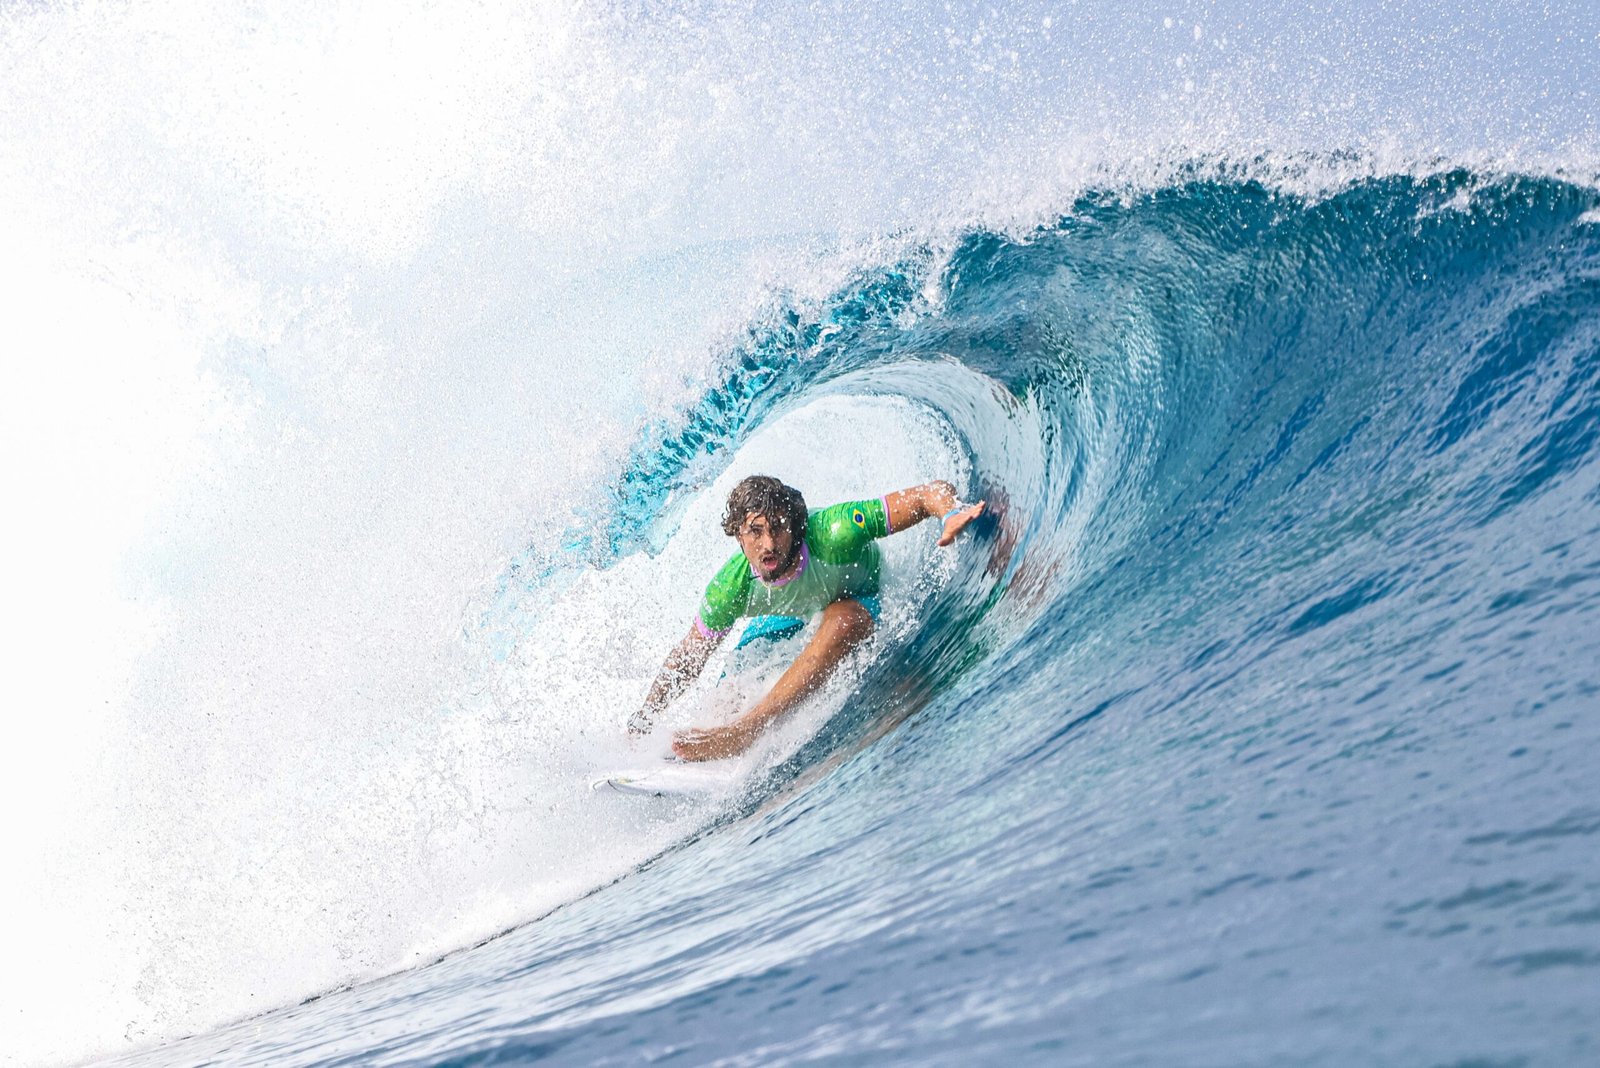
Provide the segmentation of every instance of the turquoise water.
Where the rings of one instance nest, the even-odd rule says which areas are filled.
[[[733,450],[775,410],[826,394],[909,397],[947,420],[972,468],[968,492],[998,505],[912,631],[871,663],[852,702],[756,791],[639,869],[534,923],[432,965],[171,1048],[157,1059],[276,1063],[738,1063],[815,1058],[848,1062],[1134,1064],[1580,1064],[1594,1057],[1600,899],[1593,765],[1600,756],[1600,233],[1594,192],[1555,181],[1457,173],[1361,181],[1312,201],[1247,182],[1180,181],[1131,198],[1085,195],[1058,221],[1018,240],[976,230],[946,258],[914,256],[870,270],[809,319],[750,336],[730,377],[707,393],[669,442],[648,435],[616,487],[612,556],[646,538],[651,502],[696,489],[694,456]]]
[[[0,9],[0,278],[8,357],[0,361],[0,493],[8,504],[8,744],[0,748],[0,854],[6,861],[0,1064],[989,1063],[1116,1065],[1576,1065],[1594,1062],[1600,977],[1596,679],[1600,516],[1600,60],[1589,2],[1464,6],[1178,3],[841,4],[731,1],[231,6],[176,0],[163,6],[15,3]],[[666,803],[591,792],[595,776],[649,764],[673,729],[713,722],[753,702],[782,660],[728,655],[637,745],[623,730],[730,544],[717,527],[728,486],[754,471],[782,476],[818,507],[945,477],[990,513],[948,551],[926,526],[884,540],[884,610],[874,643],[700,799]]]

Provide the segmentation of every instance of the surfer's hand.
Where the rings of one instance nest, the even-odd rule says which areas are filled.
[[[708,761],[734,756],[743,752],[754,742],[760,727],[751,725],[741,718],[726,726],[686,730],[675,735],[672,744],[673,752],[681,759],[688,761]]]
[[[945,516],[943,530],[937,542],[938,546],[946,546],[952,543],[960,531],[983,512],[986,502],[981,500],[974,504],[954,510]]]

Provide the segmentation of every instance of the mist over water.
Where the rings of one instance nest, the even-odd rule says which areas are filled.
[[[907,536],[887,543],[904,604],[876,660],[788,739],[789,775],[861,752],[911,767],[905,799],[967,774],[942,745],[874,751],[870,738],[981,670],[1067,662],[1059,634],[1085,632],[1144,588],[1118,586],[1117,547],[1144,544],[1148,503],[1117,486],[1180,487],[1230,465],[1221,425],[1189,434],[1198,396],[1268,430],[1315,423],[1340,384],[1254,397],[1231,321],[1303,261],[1349,262],[1294,293],[1260,335],[1291,334],[1321,307],[1394,310],[1414,275],[1366,268],[1357,240],[1309,224],[1323,202],[1382,233],[1418,231],[1413,255],[1495,301],[1499,281],[1537,311],[1530,374],[1550,403],[1513,420],[1526,431],[1451,455],[1492,481],[1495,457],[1542,455],[1559,475],[1538,513],[1588,560],[1593,258],[1600,33],[1586,4],[1483,6],[1481,10],[1209,4],[809,5],[569,4],[418,8],[11,5],[0,11],[0,287],[8,323],[0,406],[9,530],[11,740],[0,775],[8,887],[5,1056],[10,1063],[67,1062],[159,1043],[432,961],[607,885],[724,814],[597,809],[576,786],[601,763],[726,547],[712,520],[728,483],[758,468],[785,475],[820,504],[941,476],[1012,502],[1012,519],[964,565]],[[1523,364],[1506,354],[1435,421],[1435,451],[1475,437]],[[608,969],[604,937],[648,914],[623,892],[608,914],[598,894],[550,924]],[[1307,623],[1407,584],[1353,565],[1304,606]],[[1113,236],[1010,275],[994,265],[1050,245],[1064,215]],[[960,744],[989,752],[986,715],[1043,698],[1024,684],[965,716]],[[814,797],[826,823],[862,801],[864,772],[852,764]],[[1556,777],[1545,828],[1581,824],[1594,799]],[[1287,219],[1314,234],[1288,248],[1217,236],[1243,219],[1259,235]],[[668,1004],[681,987],[638,980],[614,1005]],[[714,833],[673,864],[733,861]],[[1583,657],[1593,644],[1551,622],[1540,638]],[[705,981],[760,969],[726,956],[704,966]],[[853,708],[811,749],[804,738],[842,704]],[[760,967],[835,943],[802,937]],[[1284,689],[1306,685],[1309,666],[1280,660]],[[861,857],[905,845],[862,833]],[[1173,194],[1192,180],[1219,182],[1211,197]],[[1329,492],[1359,496],[1366,476],[1350,473]],[[1552,667],[1568,701],[1593,693]],[[552,978],[541,1005],[571,1005]],[[732,928],[774,922],[732,909]],[[618,944],[657,952],[638,928]],[[1337,345],[1296,349],[1313,366]],[[1594,868],[1564,877],[1581,897]]]

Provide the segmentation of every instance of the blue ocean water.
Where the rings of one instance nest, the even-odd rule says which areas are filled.
[[[95,5],[44,1],[0,6],[0,498],[7,502],[7,744],[0,747],[0,1064],[921,1063],[1567,1065],[1597,1062],[1600,796],[1595,793],[1596,364],[1600,357],[1600,59],[1591,0],[1456,4],[1219,0],[651,1]],[[944,476],[991,512],[950,550],[925,526],[884,540],[886,597],[875,643],[698,800],[669,803],[592,793],[593,778],[653,760],[670,730],[713,721],[754,699],[779,660],[728,655],[637,745],[622,730],[730,546],[717,525],[728,486],[755,470],[784,477],[820,506]]]
[[[681,413],[643,426],[609,491],[577,518],[563,556],[520,559],[499,577],[487,628],[533,627],[543,587],[648,558],[678,532],[684,510],[764,427],[823,398],[891,399],[937,417],[970,471],[961,492],[992,506],[906,632],[886,641],[827,725],[742,793],[684,823],[649,858],[536,920],[424,965],[115,1062],[133,1064],[863,1063],[1573,1065],[1600,1060],[1600,619],[1600,195],[1558,178],[1459,170],[1358,178],[1315,196],[1199,166],[1148,188],[1084,191],[1050,223],[1020,235],[977,228],[867,264],[827,298],[757,322],[727,346],[723,369]]]

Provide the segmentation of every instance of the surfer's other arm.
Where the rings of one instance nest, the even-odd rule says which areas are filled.
[[[697,622],[667,656],[641,708],[630,717],[627,728],[631,734],[642,734],[648,732],[661,712],[698,678],[710,657],[725,637],[725,632],[720,633],[705,631]]]
[[[891,493],[884,498],[887,511],[888,527],[891,532],[897,533],[932,516],[944,516],[943,529],[937,543],[940,547],[951,544],[962,529],[983,512],[985,502],[981,500],[971,505],[962,505],[950,482],[937,480]]]

